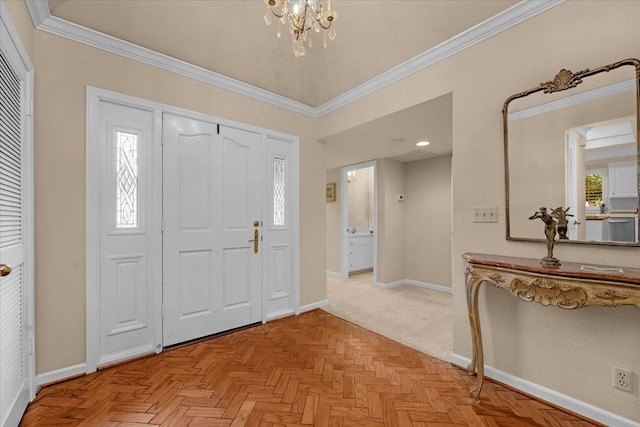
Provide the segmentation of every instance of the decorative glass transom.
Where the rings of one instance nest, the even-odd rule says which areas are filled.
[[[285,159],[274,157],[273,161],[274,191],[274,198],[273,202],[274,210],[274,217],[273,221],[274,225],[285,225],[286,200],[285,199],[286,192],[285,185]]]
[[[138,135],[124,132],[116,132],[117,194],[117,213],[116,228],[134,228],[138,227]]]

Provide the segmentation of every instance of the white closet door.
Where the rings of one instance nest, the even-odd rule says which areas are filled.
[[[27,405],[29,398],[27,375],[27,357],[24,271],[27,247],[25,243],[24,164],[23,130],[24,126],[23,105],[23,82],[0,49],[0,262],[4,276],[0,278],[0,426],[7,427],[17,425]]]
[[[193,119],[165,114],[163,120],[163,214],[165,227],[163,237],[163,345],[167,346],[261,321],[261,241],[250,242],[262,228],[253,224],[261,221],[261,135]]]

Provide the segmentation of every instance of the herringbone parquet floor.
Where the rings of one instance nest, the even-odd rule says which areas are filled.
[[[381,426],[406,427],[487,426],[588,426],[593,424],[491,382],[485,383],[481,404],[473,404],[468,392],[472,380],[465,371],[409,348],[319,310],[291,317],[109,368],[93,374],[44,388],[27,410],[21,425],[136,426],[287,426],[374,427]]]

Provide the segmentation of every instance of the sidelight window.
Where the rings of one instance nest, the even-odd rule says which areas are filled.
[[[284,225],[286,224],[285,220],[286,218],[285,214],[286,210],[285,165],[285,159],[276,157],[273,158],[274,194],[273,199],[274,212],[273,221],[274,225]]]
[[[117,189],[116,194],[117,200],[117,215],[116,224],[117,228],[136,228],[139,226],[138,221],[138,135],[119,131],[116,134],[116,145]]]

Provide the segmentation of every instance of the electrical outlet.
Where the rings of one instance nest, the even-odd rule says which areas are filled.
[[[613,387],[627,392],[632,393],[632,383],[633,385],[632,378],[633,372],[622,369],[618,367],[614,366],[613,369]]]
[[[472,209],[473,223],[498,223],[498,207],[474,207]]]

